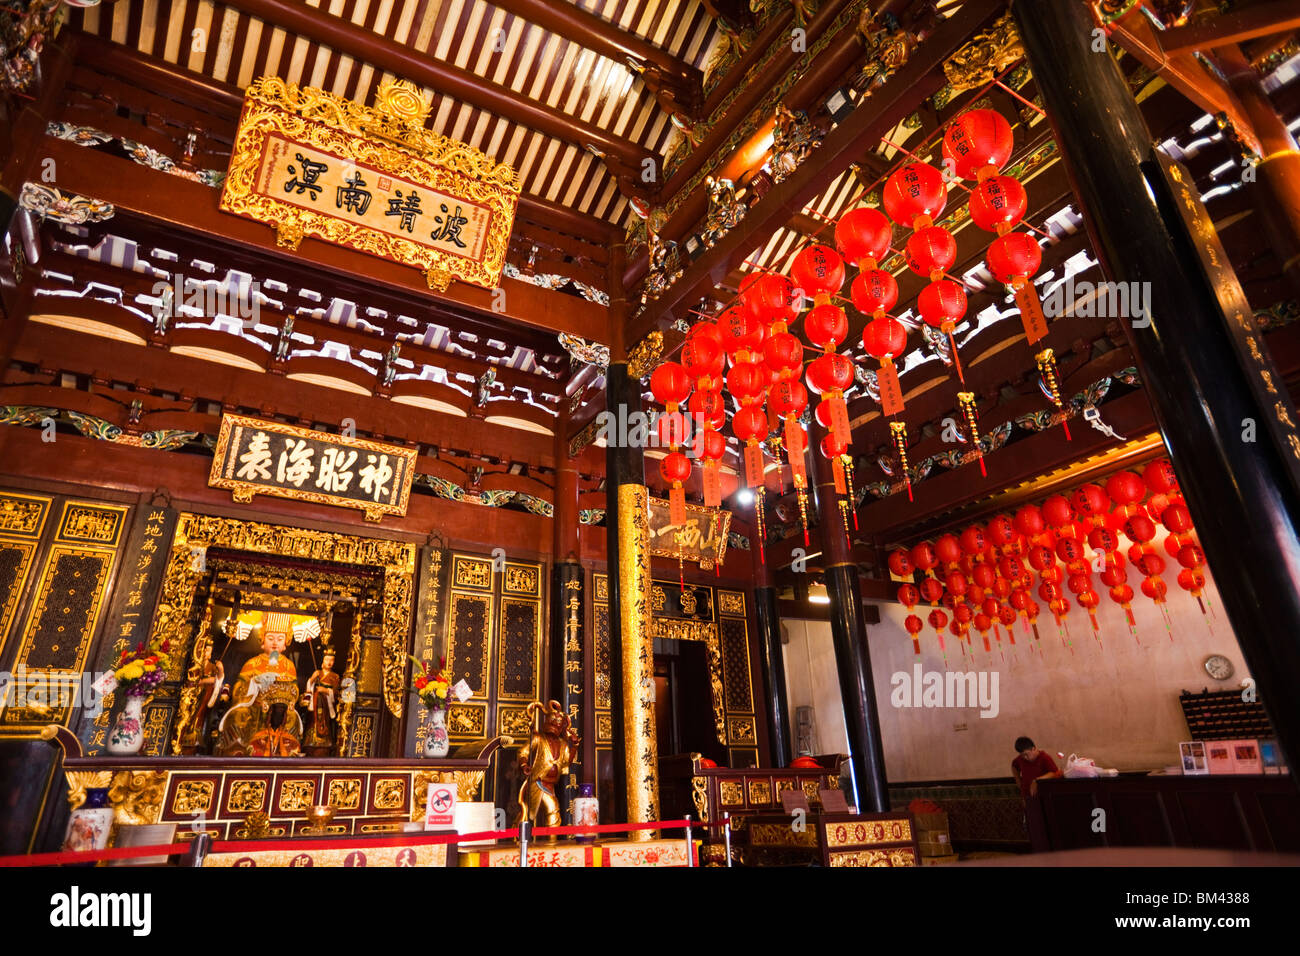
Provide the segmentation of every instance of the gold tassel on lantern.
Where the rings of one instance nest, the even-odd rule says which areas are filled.
[[[893,439],[898,452],[901,469],[906,484],[909,502],[913,501],[913,496],[907,460],[906,449],[907,436],[905,422],[890,422],[890,428]]]
[[[957,397],[967,425],[971,441],[978,458],[982,476],[987,477],[987,473],[977,425],[977,413],[974,394],[968,391],[958,393]]]
[[[796,416],[791,415],[785,419],[784,430],[784,440],[799,508],[805,546],[809,545],[810,541],[807,514],[807,478],[805,452],[806,448],[806,440],[804,432]]]
[[[1045,378],[1050,392],[1053,404],[1064,413],[1064,406],[1060,394],[1059,380],[1053,350],[1050,348],[1046,348],[1035,356],[1036,362],[1041,375]],[[1062,425],[1067,440],[1072,440],[1068,426],[1068,422],[1063,416]]]
[[[848,507],[852,513],[854,530],[859,530],[859,524],[856,509],[856,504],[853,481],[853,460],[851,455],[846,454],[841,456],[846,482]]]

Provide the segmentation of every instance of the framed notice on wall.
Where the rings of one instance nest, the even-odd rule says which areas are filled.
[[[308,502],[361,509],[369,521],[380,521],[385,514],[405,515],[413,476],[417,449],[346,437],[235,415],[224,415],[209,478],[209,486],[231,490],[236,502],[250,502],[255,494],[266,494]]]

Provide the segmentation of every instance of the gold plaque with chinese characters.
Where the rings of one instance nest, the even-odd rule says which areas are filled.
[[[273,225],[280,245],[294,250],[307,236],[422,269],[430,287],[441,292],[453,278],[491,289],[499,283],[521,187],[517,172],[473,147],[425,129],[422,119],[428,110],[415,86],[400,81],[381,84],[375,107],[367,107],[322,90],[287,83],[275,77],[263,77],[248,86],[220,204],[221,209]]]
[[[677,559],[679,555],[686,561],[697,563],[702,570],[712,570],[715,563],[722,563],[727,549],[731,512],[718,508],[710,508],[689,503],[686,506],[687,521],[679,527],[671,523],[669,500],[650,497],[649,503],[650,555]]]
[[[236,501],[247,502],[257,493],[363,510],[367,520],[378,521],[386,514],[405,515],[407,507],[416,457],[416,449],[351,438],[229,414],[223,417],[208,483],[213,487],[230,489]]]

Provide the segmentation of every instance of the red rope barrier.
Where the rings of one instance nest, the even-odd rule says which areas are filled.
[[[344,835],[314,839],[213,841],[209,853],[316,850],[338,849],[343,843],[349,848],[368,848],[410,845],[436,845],[502,839],[518,839],[518,827],[473,833],[407,833],[398,835],[355,838]],[[57,865],[164,855],[171,856],[186,854],[192,849],[189,843],[119,848],[90,851],[65,851],[0,857],[0,867]],[[619,833],[644,830],[677,829],[701,825],[698,821],[675,820],[639,823],[534,828],[532,832],[538,836],[565,835],[586,835],[596,833]]]
[[[184,843],[175,844],[116,848],[91,851],[61,851],[24,855],[0,856],[0,867],[59,865],[69,863],[96,862],[102,860],[118,859],[164,855],[171,856],[184,854],[190,851],[190,844]]]

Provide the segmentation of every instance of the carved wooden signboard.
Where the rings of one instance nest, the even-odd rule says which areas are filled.
[[[234,415],[224,415],[208,485],[232,490],[236,501],[247,502],[258,493],[317,503],[362,509],[369,521],[378,521],[386,514],[405,515],[414,472],[416,449],[345,437]]]
[[[687,521],[681,526],[671,525],[669,501],[651,497],[649,503],[650,554],[676,559],[680,553],[683,560],[697,563],[702,570],[711,570],[715,563],[723,562],[727,544],[731,515],[728,511],[687,503]]]
[[[495,289],[502,271],[520,189],[517,172],[469,145],[443,137],[423,127],[430,108],[414,85],[398,81],[381,84],[373,109],[315,88],[301,88],[274,77],[263,77],[248,87],[221,201],[221,209],[276,226],[278,244],[294,250],[308,236],[423,269],[430,287],[442,291],[453,278]]]

